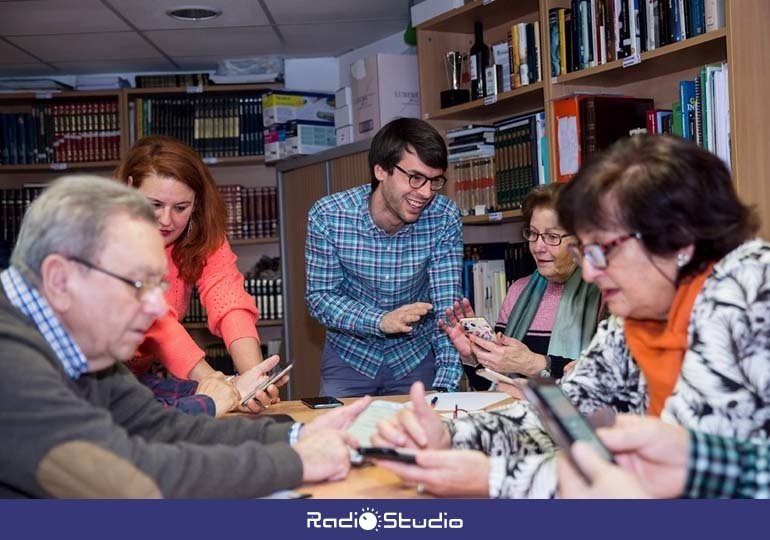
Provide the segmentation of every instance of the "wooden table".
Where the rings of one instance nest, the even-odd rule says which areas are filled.
[[[311,494],[313,498],[330,499],[373,499],[414,498],[430,498],[430,495],[418,494],[414,486],[404,484],[394,473],[368,463],[358,467],[354,466],[345,480],[334,482],[328,482],[317,484],[306,484],[297,489],[298,492]],[[299,401],[284,401],[270,407],[268,414],[287,414],[299,422],[309,422],[318,415],[328,411],[328,409],[316,410],[307,407]],[[376,398],[390,401],[405,402],[409,400],[408,396],[387,396]],[[342,398],[345,404],[353,402],[356,398]],[[494,405],[495,409],[507,402],[499,402]]]

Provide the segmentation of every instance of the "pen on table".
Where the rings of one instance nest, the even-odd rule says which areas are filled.
[[[439,398],[439,396],[435,396],[431,399],[430,404],[432,408],[435,408]]]

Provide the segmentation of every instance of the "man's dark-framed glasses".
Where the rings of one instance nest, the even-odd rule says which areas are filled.
[[[119,275],[108,270],[104,269],[78,257],[69,256],[68,259],[81,265],[89,269],[97,271],[120,281],[132,287],[135,291],[136,298],[141,300],[143,297],[156,289],[160,289],[164,293],[170,284],[164,280],[152,282],[132,279]]]
[[[428,177],[420,173],[410,173],[398,165],[394,165],[394,167],[407,176],[410,187],[414,189],[420,189],[426,182],[430,181],[430,189],[433,191],[437,191],[441,190],[448,180],[443,174],[435,177]]]
[[[547,245],[552,246],[556,246],[560,245],[565,237],[573,236],[569,233],[562,234],[550,232],[541,233],[529,227],[522,227],[522,237],[526,240],[531,243],[537,242],[538,238],[542,238],[543,242]]]
[[[642,240],[642,235],[639,231],[623,235],[611,241],[606,243],[594,243],[583,245],[573,245],[569,246],[570,254],[575,262],[581,267],[584,261],[588,261],[592,267],[599,270],[603,270],[607,268],[609,263],[609,256],[614,249],[623,243],[631,239]]]

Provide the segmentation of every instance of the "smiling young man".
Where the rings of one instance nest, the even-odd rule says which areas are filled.
[[[305,255],[307,275],[306,301],[311,315],[328,328],[321,364],[321,394],[338,396],[405,394],[413,381],[421,381],[428,387],[451,390],[457,388],[462,371],[457,353],[444,334],[437,327],[435,314],[444,312],[460,294],[462,254],[462,228],[458,209],[452,201],[436,193],[446,184],[447,150],[441,135],[426,122],[411,118],[399,118],[384,126],[374,137],[369,153],[371,183],[325,197],[316,203],[310,211]]]
[[[152,208],[138,191],[98,177],[70,177],[55,182],[28,208],[9,268],[0,273],[0,417],[0,498],[21,497],[137,498],[168,497],[255,497],[308,482],[344,478],[350,466],[347,439],[342,431],[368,403],[367,398],[319,417],[308,424],[277,423],[267,418],[231,418],[220,420],[205,416],[192,416],[164,408],[122,363],[131,358],[149,326],[166,312],[165,290],[166,259]]]

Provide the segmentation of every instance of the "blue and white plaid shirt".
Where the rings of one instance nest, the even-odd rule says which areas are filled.
[[[461,297],[460,286],[463,244],[460,214],[455,204],[445,196],[436,195],[416,222],[405,226],[393,235],[387,234],[373,222],[369,208],[370,184],[324,197],[311,208],[308,218],[308,232],[305,252],[307,273],[306,299],[310,314],[327,328],[327,339],[341,358],[357,371],[373,379],[384,361],[398,379],[412,371],[425,357],[432,346],[435,355],[436,373],[433,386],[455,390],[463,373],[458,354],[444,333],[438,329],[436,321],[453,302]],[[413,326],[412,333],[385,336],[380,329],[380,321],[386,313],[413,302],[430,302],[434,310]]]
[[[30,286],[19,271],[12,266],[0,273],[0,280],[11,304],[20,310],[24,315],[30,319],[56,354],[66,373],[72,380],[77,379],[89,369],[86,358],[78,346],[58,319],[47,301],[34,287]]]

